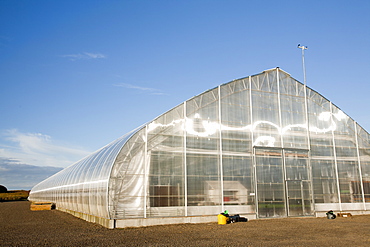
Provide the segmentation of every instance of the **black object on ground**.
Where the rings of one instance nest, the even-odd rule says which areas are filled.
[[[240,216],[241,215],[237,214],[233,216],[229,216],[229,223],[242,222],[247,222],[248,220],[248,219],[244,217],[240,217]]]
[[[229,214],[221,213],[223,215],[227,217],[227,224],[231,223],[240,222],[247,222],[248,220],[248,219],[244,217],[240,217],[240,215],[238,214],[231,216]]]
[[[336,216],[333,211],[334,210],[331,210],[326,213],[327,217],[327,219],[335,219],[336,217]]]

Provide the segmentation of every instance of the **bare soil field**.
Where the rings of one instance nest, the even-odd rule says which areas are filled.
[[[254,220],[225,225],[217,225],[217,216],[214,223],[202,224],[182,224],[120,229],[107,229],[99,225],[84,221],[66,213],[55,210],[49,211],[29,211],[30,203],[25,201],[0,203],[0,246],[370,246],[370,215],[358,216],[347,218],[338,218],[334,220],[329,220],[325,218],[291,218],[260,220]]]

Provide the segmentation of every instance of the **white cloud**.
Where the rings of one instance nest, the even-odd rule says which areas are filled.
[[[98,53],[97,54],[91,53],[84,52],[86,53],[84,53],[88,58],[95,59],[102,58],[106,58],[106,56],[102,54]]]
[[[10,170],[8,168],[0,167],[0,172],[6,172]]]
[[[50,136],[39,133],[22,133],[15,129],[3,131],[0,136],[0,157],[15,160],[21,163],[38,166],[45,166],[66,167],[74,163],[84,157],[92,153],[92,152],[79,148],[74,148],[69,145],[57,144]]]
[[[130,89],[134,89],[142,92],[146,92],[152,95],[165,95],[165,93],[162,93],[161,90],[153,88],[145,87],[138,86],[126,83],[120,83],[116,84],[113,84],[113,86],[118,87],[122,87]]]
[[[54,174],[62,169],[62,168],[46,166],[42,167],[22,164],[21,163],[6,159],[0,157],[0,180],[1,184],[8,188],[8,190],[15,190],[24,189],[28,190],[38,183]]]
[[[62,57],[68,58],[73,61],[78,60],[85,59],[83,60],[92,59],[102,59],[107,57],[103,54],[99,53],[93,53],[83,52],[85,53],[72,54],[62,55]]]
[[[154,92],[156,93],[150,93],[153,95],[169,95],[164,93],[158,92]]]
[[[120,83],[118,84],[114,84],[114,86],[118,87],[122,87],[131,89],[135,89],[143,91],[158,91],[157,89],[144,87],[137,86],[126,83]]]

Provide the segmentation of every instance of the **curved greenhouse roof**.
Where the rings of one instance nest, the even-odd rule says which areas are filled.
[[[220,85],[186,101],[160,116],[38,184],[31,191],[29,200],[54,202],[58,208],[90,221],[97,222],[108,227],[121,227],[169,223],[213,221],[215,215],[227,208],[232,213],[238,213],[254,218],[321,215],[329,209],[357,213],[363,213],[370,210],[370,169],[369,134],[352,119],[326,98],[296,80],[280,69],[276,68],[251,76]]]

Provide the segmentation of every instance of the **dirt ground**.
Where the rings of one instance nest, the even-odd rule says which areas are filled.
[[[200,224],[183,224],[120,229],[107,229],[99,225],[84,221],[66,213],[55,210],[49,211],[29,211],[30,202],[24,201],[18,202],[0,202],[0,246],[370,246],[370,215],[358,216],[347,218],[338,218],[334,220],[329,220],[325,218],[291,218],[260,220],[253,220],[225,225],[217,225],[217,216],[214,223]]]

